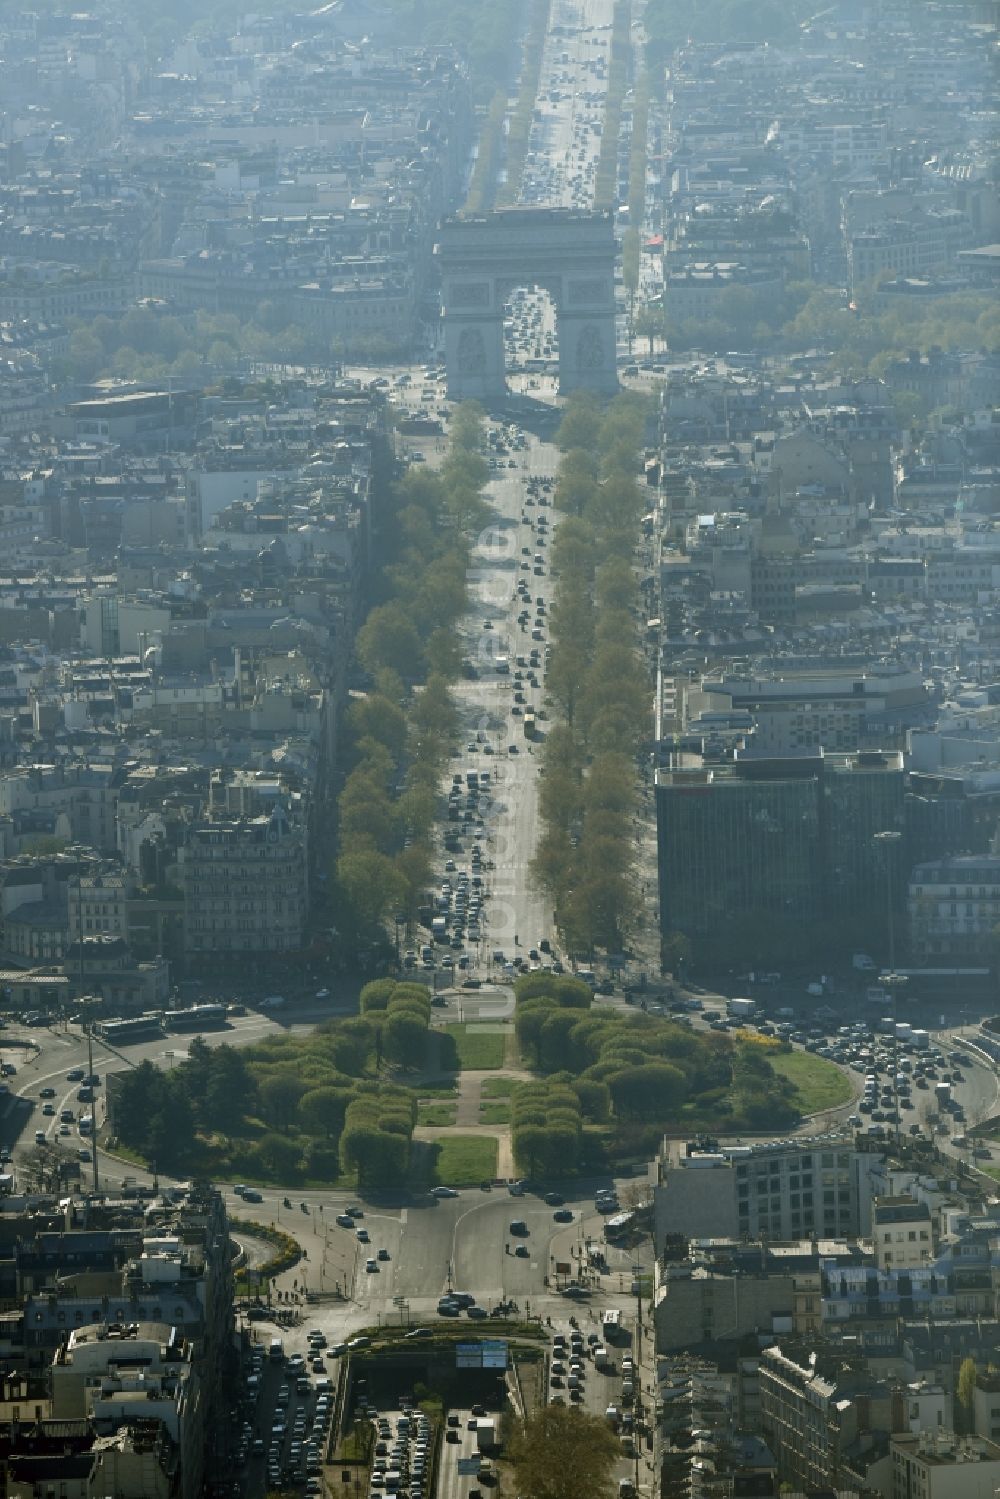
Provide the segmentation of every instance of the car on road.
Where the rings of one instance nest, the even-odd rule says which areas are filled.
[[[573,1214],[571,1210],[567,1209],[559,1209],[553,1215],[554,1221],[561,1223],[573,1222]]]
[[[336,1225],[352,1229],[354,1226],[354,1220],[346,1213],[336,1215]]]
[[[363,1227],[357,1229],[357,1239],[359,1243],[366,1244],[370,1242],[370,1236],[368,1230]]]
[[[55,1097],[55,1089],[49,1085],[40,1089],[40,1097],[43,1099],[50,1099]]]
[[[436,1198],[446,1199],[447,1198],[455,1198],[459,1196],[458,1190],[445,1186],[437,1186],[430,1189],[430,1195]]]
[[[517,1246],[514,1252],[516,1257],[523,1258],[529,1258],[530,1253],[528,1246],[522,1244]]]
[[[516,1219],[509,1222],[509,1231],[511,1235],[518,1236],[526,1236],[529,1232],[527,1224],[525,1220]]]
[[[382,1262],[388,1262],[390,1259],[390,1255],[388,1249],[384,1247],[380,1247],[377,1252],[377,1259]]]
[[[366,1262],[366,1271],[369,1273],[377,1273],[379,1270],[379,1266],[377,1260],[373,1258],[369,1258]]]

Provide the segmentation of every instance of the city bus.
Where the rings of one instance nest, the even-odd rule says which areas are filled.
[[[605,1342],[609,1344],[614,1344],[618,1342],[624,1330],[621,1309],[609,1309],[601,1312],[601,1329]]]
[[[608,1243],[622,1242],[626,1240],[635,1224],[635,1213],[630,1211],[624,1211],[607,1218],[604,1223],[604,1237]]]
[[[181,1010],[169,1012],[166,1016],[166,1025],[169,1030],[202,1030],[220,1028],[226,1025],[228,1012],[226,1005],[221,1003],[206,1003]]]
[[[95,1023],[93,1030],[96,1037],[113,1045],[121,1045],[155,1038],[163,1034],[163,1017],[161,1012],[143,1014],[133,1017],[101,1020]]]

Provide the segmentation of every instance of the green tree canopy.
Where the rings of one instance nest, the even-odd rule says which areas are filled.
[[[517,1491],[534,1499],[607,1499],[611,1492],[613,1469],[622,1449],[607,1422],[573,1407],[544,1405],[524,1422],[510,1444],[510,1455],[515,1467]]]

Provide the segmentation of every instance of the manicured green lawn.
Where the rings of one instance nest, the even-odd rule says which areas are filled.
[[[471,1024],[456,1024],[445,1027],[443,1034],[453,1044],[459,1068],[465,1070],[493,1070],[504,1066],[506,1043],[506,1032],[500,1027]]]
[[[768,1059],[776,1072],[790,1080],[796,1089],[796,1105],[804,1115],[843,1105],[851,1100],[853,1091],[848,1077],[836,1064],[807,1052],[796,1050],[785,1053],[768,1053]]]
[[[497,1102],[485,1102],[480,1105],[480,1122],[484,1124],[501,1125],[510,1123],[510,1105],[504,1101]]]
[[[496,1176],[497,1140],[486,1136],[455,1136],[434,1141],[434,1154],[433,1179],[438,1184],[454,1186],[473,1185]]]
[[[488,1099],[509,1098],[519,1083],[518,1079],[500,1075],[483,1079],[481,1086],[481,1098]]]
[[[456,1110],[456,1103],[433,1100],[426,1101],[418,1100],[417,1124],[427,1126],[449,1126],[455,1124]]]

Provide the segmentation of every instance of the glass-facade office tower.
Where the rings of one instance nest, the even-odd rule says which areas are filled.
[[[662,932],[680,931],[695,938],[719,931],[725,920],[759,914],[807,922],[887,909],[886,846],[875,843],[876,832],[902,829],[904,790],[902,756],[896,752],[824,755],[820,753],[780,758],[744,756],[723,765],[660,773],[657,778],[658,852]],[[899,893],[904,883],[896,877],[892,886]]]

